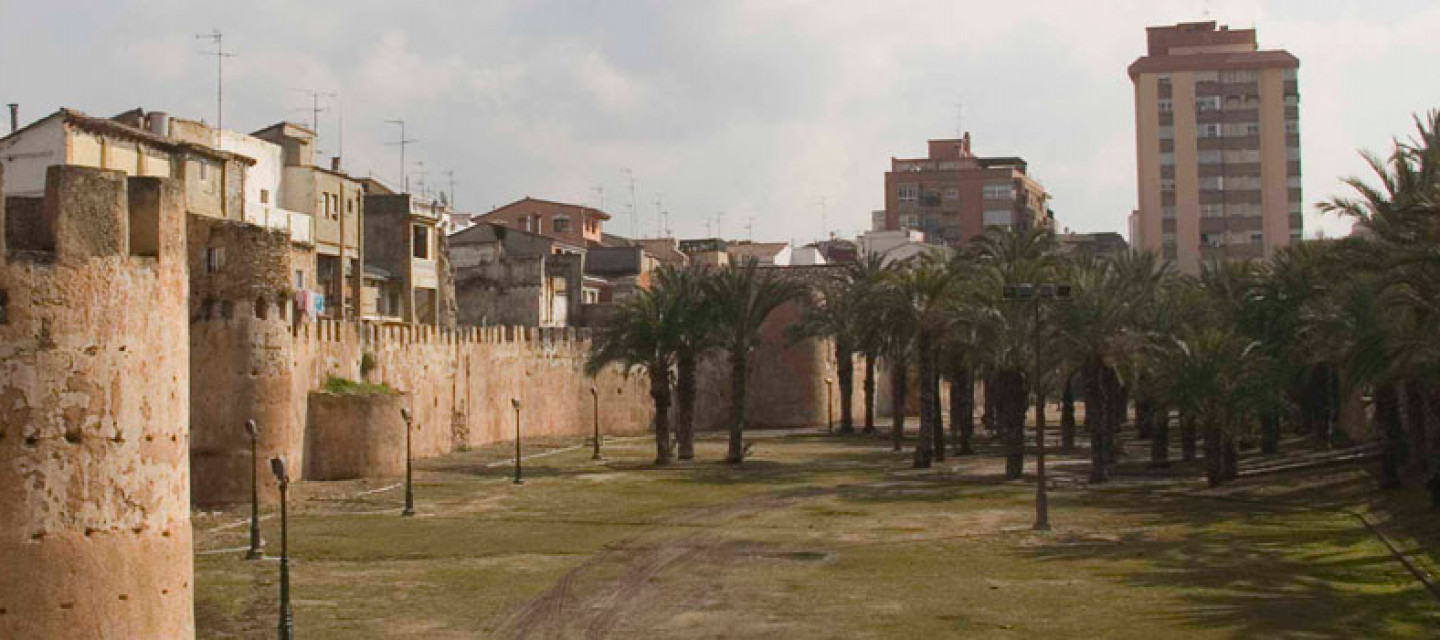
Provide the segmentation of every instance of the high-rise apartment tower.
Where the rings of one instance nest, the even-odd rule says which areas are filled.
[[[1259,50],[1254,29],[1231,29],[1211,21],[1147,28],[1148,52],[1128,67],[1135,91],[1139,206],[1132,221],[1132,246],[1158,251],[1183,271],[1195,274],[1207,260],[1259,258],[1302,238],[1302,208],[1297,76],[1299,59],[1284,50]]]

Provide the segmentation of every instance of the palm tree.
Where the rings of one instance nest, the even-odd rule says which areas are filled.
[[[866,290],[850,279],[850,271],[824,273],[815,285],[813,295],[804,298],[806,303],[800,319],[786,330],[790,340],[828,338],[833,342],[840,396],[840,432],[844,434],[855,433],[852,406],[854,387],[854,357],[866,324]]]
[[[1205,327],[1185,336],[1172,338],[1168,345],[1151,353],[1155,360],[1150,367],[1162,381],[1158,384],[1166,403],[1192,414],[1199,423],[1205,442],[1206,477],[1212,487],[1237,476],[1236,438],[1255,409],[1256,391],[1249,381],[1261,357],[1256,343],[1229,328]]]
[[[859,303],[853,310],[859,317],[856,323],[855,347],[863,356],[865,369],[863,387],[864,400],[863,433],[875,434],[875,386],[877,382],[877,365],[885,344],[885,326],[878,320],[883,307],[878,302],[879,296],[892,268],[881,253],[864,253],[846,267],[846,279]]]
[[[760,331],[764,322],[775,309],[804,295],[806,288],[800,282],[783,278],[773,269],[761,269],[753,258],[720,270],[705,282],[704,290],[713,306],[717,328],[718,344],[727,352],[731,371],[731,408],[729,420],[729,448],[725,462],[737,465],[744,460],[743,432],[745,421],[750,352],[760,343]]]
[[[937,389],[938,383],[938,362],[937,353],[942,335],[951,319],[948,306],[950,298],[956,291],[957,278],[945,259],[936,254],[923,254],[907,261],[903,268],[894,272],[891,285],[887,291],[887,326],[908,328],[913,334],[920,386],[920,433],[914,460],[914,468],[929,468],[934,457],[943,458],[943,431],[939,425]]]
[[[712,274],[706,265],[692,264],[684,268],[664,267],[656,273],[656,286],[673,298],[674,321],[680,328],[678,343],[676,347],[676,393],[677,399],[675,432],[679,460],[690,460],[694,458],[694,413],[697,369],[700,359],[716,346],[718,336],[714,306],[706,294],[705,283]]]
[[[655,464],[664,465],[670,461],[669,414],[671,403],[671,372],[684,329],[678,320],[677,307],[682,304],[672,292],[662,287],[642,289],[632,296],[616,304],[614,312],[599,330],[592,343],[592,350],[586,365],[587,374],[593,376],[608,365],[619,364],[628,372],[638,369],[646,372],[650,381],[650,392],[655,411],[653,420],[656,448]]]

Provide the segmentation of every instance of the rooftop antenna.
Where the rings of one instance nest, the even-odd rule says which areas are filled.
[[[754,216],[749,216],[746,223],[745,227],[747,235],[747,239],[753,242],[754,238],[753,234],[754,220],[755,220]]]
[[[664,216],[662,198],[663,200],[663,194],[657,193],[655,202],[656,212],[656,237],[664,237],[664,228],[663,218]]]
[[[425,167],[425,162],[422,160],[417,160],[417,172],[419,176],[417,183],[422,198],[428,198],[429,196],[428,185],[427,184],[428,172]]]
[[[673,230],[670,225],[670,214],[668,210],[665,210],[660,213],[663,219],[663,227],[664,237],[673,237]]]
[[[406,157],[406,146],[418,141],[414,139],[410,139],[406,137],[406,125],[403,119],[385,120],[386,123],[398,125],[400,135],[398,140],[393,142],[387,143],[387,146],[398,146],[400,153],[401,179],[401,185],[404,193],[409,193],[409,188],[407,168],[405,157]]]
[[[452,169],[444,171],[444,175],[447,177],[448,185],[448,197],[449,199],[448,204],[453,211],[455,208],[455,171]]]
[[[716,236],[722,238],[723,238],[723,220],[725,216],[725,212],[719,212],[715,215],[716,223]]]
[[[320,100],[323,98],[332,98],[337,96],[338,94],[334,92],[322,92],[317,90],[311,89],[294,88],[293,91],[298,91],[308,93],[312,99],[312,105],[308,108],[302,107],[297,110],[307,111],[311,114],[310,126],[317,140],[320,138],[320,130],[318,126],[318,120],[319,114],[328,111],[330,108],[320,106]]]
[[[639,233],[638,220],[638,209],[636,205],[635,184],[635,178],[632,170],[627,168],[622,171],[627,175],[630,194],[630,198],[631,238],[638,237]]]
[[[826,206],[826,199],[823,195],[818,201],[822,225],[822,235],[821,240],[828,239],[828,222]]]
[[[217,63],[217,108],[216,129],[223,129],[223,62],[225,58],[236,57],[235,53],[226,51],[223,46],[223,35],[217,27],[208,34],[198,34],[194,37],[198,40],[207,40],[214,44],[214,50],[199,52],[203,55],[212,55],[216,57]]]

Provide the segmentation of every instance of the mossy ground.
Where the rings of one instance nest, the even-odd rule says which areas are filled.
[[[1227,489],[1208,492],[1186,466],[1161,478],[1122,474],[1107,488],[1072,481],[1084,456],[1057,458],[1051,533],[1033,533],[1033,477],[1006,483],[995,450],[947,461],[926,472],[909,469],[910,457],[869,438],[793,434],[757,439],[753,459],[738,469],[718,464],[724,442],[706,439],[698,447],[698,462],[657,469],[649,464],[654,447],[642,438],[609,443],[605,462],[591,462],[589,448],[562,449],[562,441],[536,441],[528,452],[559,451],[525,462],[525,485],[513,485],[504,445],[421,462],[416,478],[417,516],[400,518],[401,492],[394,480],[296,485],[290,528],[297,635],[308,638],[635,637],[907,638],[912,637],[1083,638],[1325,638],[1436,637],[1440,608],[1379,540],[1338,506],[1370,512],[1411,556],[1433,569],[1437,524],[1409,493],[1376,499],[1364,469],[1341,467],[1244,480]],[[200,638],[268,637],[274,629],[277,562],[241,560],[246,534],[241,511],[196,515],[196,599]],[[277,553],[278,519],[263,522],[270,553]]]

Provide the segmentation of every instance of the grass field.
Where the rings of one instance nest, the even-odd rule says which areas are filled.
[[[608,443],[602,463],[560,441],[536,442],[528,453],[549,452],[526,462],[524,485],[512,485],[504,446],[423,461],[416,476],[417,517],[399,518],[402,495],[394,480],[296,485],[290,527],[297,637],[308,638],[840,638],[1431,638],[1440,636],[1440,606],[1376,536],[1342,508],[1369,514],[1408,555],[1433,572],[1440,520],[1425,512],[1414,495],[1376,499],[1362,468],[1326,468],[1244,480],[1223,490],[1205,491],[1197,470],[1182,467],[1153,478],[1139,464],[1123,465],[1105,488],[1084,486],[1083,454],[1055,459],[1051,533],[1032,533],[1034,478],[1005,482],[994,449],[918,471],[881,441],[803,433],[758,437],[753,459],[738,469],[719,464],[724,442],[707,438],[697,446],[699,462],[658,469],[649,465],[654,446],[642,438]],[[277,562],[241,560],[248,533],[240,510],[196,515],[196,600],[200,638],[272,637],[276,618]],[[263,534],[277,553],[278,518],[266,519]]]

